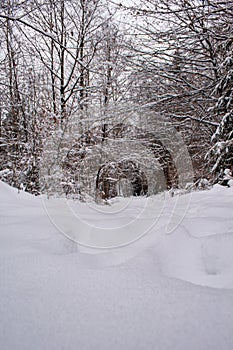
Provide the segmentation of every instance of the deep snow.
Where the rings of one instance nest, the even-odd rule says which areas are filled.
[[[45,199],[20,192],[0,182],[0,350],[87,350],[91,349],[164,350],[207,350],[233,350],[233,187],[228,189],[217,185],[211,191],[194,192],[187,201],[187,195],[181,196],[179,200],[183,209],[183,215],[173,206],[178,197],[169,198],[150,198],[145,214],[147,218],[158,214],[159,218],[149,232],[133,243],[120,248],[104,249],[95,249],[78,245],[62,234],[47,215],[44,207]],[[73,210],[81,219],[94,227],[106,228],[123,227],[128,223],[143,220],[139,214],[148,203],[146,199],[136,198],[129,201],[125,199],[117,199],[109,206],[96,207],[82,203],[70,204]],[[174,219],[172,230],[167,230],[167,225],[172,215]],[[64,227],[69,228],[70,218],[64,220],[60,212]]]

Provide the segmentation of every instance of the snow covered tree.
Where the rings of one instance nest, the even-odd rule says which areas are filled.
[[[49,115],[46,115],[45,110],[49,111],[48,106],[48,82],[46,73],[42,66],[32,57],[28,55],[24,39],[20,33],[20,29],[17,24],[12,18],[18,18],[24,9],[18,2],[9,0],[5,2],[0,14],[1,20],[0,26],[1,44],[1,63],[0,67],[2,96],[1,103],[1,108],[0,163],[0,178],[6,181],[15,187],[22,188],[35,194],[39,193],[38,173],[39,169],[38,165],[42,147],[42,140],[51,128],[51,121]]]
[[[129,3],[125,7],[135,18],[133,31],[135,39],[132,50],[135,54],[130,56],[131,64],[134,68],[132,72],[132,98],[143,104],[149,105],[151,109],[163,115],[165,120],[169,118],[172,123],[182,135],[188,147],[192,159],[196,177],[207,176],[210,172],[210,168],[206,166],[205,155],[210,148],[210,140],[221,119],[227,113],[209,113],[212,107],[221,96],[216,87],[219,86],[223,72],[222,62],[228,57],[233,55],[229,52],[232,40],[232,18],[233,2],[229,1],[163,0],[162,1],[142,0],[139,7],[136,2],[131,7]],[[230,71],[225,78],[228,82]],[[226,147],[225,152],[230,148]]]
[[[119,48],[118,44],[120,36],[116,25],[110,24],[110,19],[113,23],[113,13],[109,12],[106,0],[85,0],[35,1],[27,0],[23,2],[8,0],[1,3],[0,12],[0,43],[2,51],[0,65],[2,99],[0,115],[1,158],[0,177],[12,185],[37,194],[39,190],[39,165],[44,139],[52,134],[57,127],[69,128],[69,119],[75,116],[76,122],[85,124],[83,131],[89,128],[87,108],[92,104],[101,106],[103,100],[105,105],[116,96],[117,57]],[[89,123],[94,122],[93,117]]]
[[[211,161],[215,161],[212,170],[215,175],[217,180],[222,178],[225,168],[233,168],[233,66],[232,49],[231,45],[231,56],[227,56],[221,67],[221,72],[219,82],[216,87],[216,92],[219,97],[214,110],[220,117],[221,119],[220,123],[212,137],[212,141],[214,144],[210,151],[208,155]]]

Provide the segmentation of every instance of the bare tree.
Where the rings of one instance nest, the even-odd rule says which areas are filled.
[[[5,171],[13,158],[15,165],[9,167],[17,170],[12,175],[13,181],[6,180],[16,186],[23,186],[26,190],[33,191],[33,185],[39,190],[39,185],[34,182],[38,180],[38,165],[41,154],[43,139],[51,133],[58,126],[65,130],[68,125],[71,116],[77,115],[76,122],[81,122],[90,104],[101,105],[103,100],[105,105],[116,97],[117,55],[120,36],[115,25],[110,25],[113,15],[108,9],[105,0],[61,0],[57,1],[27,0],[23,3],[7,0],[0,8],[1,33],[3,52],[2,63],[0,67],[3,78],[1,84],[6,86],[9,92],[4,95],[3,105],[7,105],[6,110],[2,105],[1,112],[1,136],[4,153],[1,170]],[[20,150],[15,158],[13,154],[14,146]]]
[[[130,60],[135,68],[132,74],[132,97],[144,104],[148,105],[153,109],[171,120],[178,130],[182,133],[190,151],[197,176],[207,175],[210,169],[205,167],[205,155],[210,147],[210,140],[221,119],[219,113],[215,113],[211,108],[215,105],[219,97],[216,89],[222,76],[222,63],[228,55],[228,47],[232,36],[231,32],[232,24],[231,14],[233,3],[228,1],[190,1],[182,0],[176,1],[164,0],[160,1],[142,0],[140,6],[130,6],[126,8],[137,20],[133,32],[135,39]]]

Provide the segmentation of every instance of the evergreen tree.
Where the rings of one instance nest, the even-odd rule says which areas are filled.
[[[232,168],[233,164],[233,58],[230,56],[232,49],[228,51],[229,56],[226,57],[223,63],[220,68],[220,78],[215,90],[218,96],[218,99],[214,111],[218,114],[220,118],[220,122],[212,138],[213,146],[209,153],[210,159],[214,159],[214,163],[212,171],[215,175],[216,180],[221,179],[226,168]]]

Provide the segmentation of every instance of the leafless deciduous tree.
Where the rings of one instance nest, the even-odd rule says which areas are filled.
[[[148,104],[155,110],[160,112],[165,118],[170,117],[173,123],[182,134],[189,148],[197,176],[207,175],[210,169],[205,160],[205,154],[209,150],[211,137],[224,116],[223,108],[212,108],[220,102],[221,91],[230,96],[231,86],[230,78],[231,70],[228,57],[232,55],[232,15],[233,3],[229,1],[188,1],[184,0],[174,1],[166,0],[158,1],[142,0],[139,5],[127,6],[126,9],[137,18],[134,34],[135,38],[130,60],[134,63],[135,70],[132,74],[132,95],[143,104]],[[228,60],[228,72],[224,73],[226,69],[226,60]],[[215,155],[209,158],[214,162]],[[228,110],[230,104],[228,99]]]

